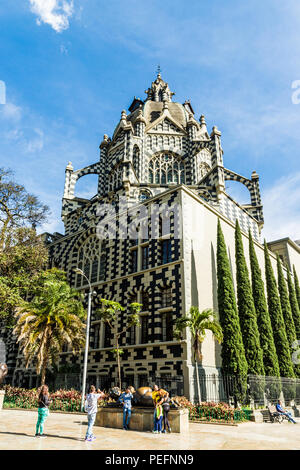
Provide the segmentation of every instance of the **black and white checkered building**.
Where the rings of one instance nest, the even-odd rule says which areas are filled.
[[[172,101],[173,94],[159,73],[148,90],[144,101],[135,97],[127,113],[122,111],[120,121],[111,137],[105,135],[100,145],[100,161],[79,170],[74,170],[71,162],[67,165],[61,215],[65,226],[65,235],[49,235],[50,265],[66,270],[71,285],[85,292],[89,289],[83,277],[74,273],[74,268],[80,268],[89,279],[96,294],[93,298],[87,381],[105,389],[117,382],[117,364],[111,351],[114,346],[111,333],[94,314],[102,297],[120,302],[125,308],[118,326],[120,332],[126,324],[129,304],[134,301],[142,302],[141,327],[132,328],[121,338],[123,383],[137,387],[159,381],[177,393],[193,398],[195,393],[191,341],[189,333],[180,341],[173,337],[174,320],[187,312],[191,305],[217,310],[216,275],[216,239],[217,221],[219,217],[233,247],[234,224],[237,218],[245,237],[250,229],[258,247],[263,218],[258,175],[253,171],[251,178],[245,178],[224,167],[220,133],[216,126],[208,133],[204,116],[197,121],[189,100],[182,104]],[[209,334],[203,345],[203,362],[200,373],[218,374],[221,366],[220,348]],[[75,197],[76,181],[88,174],[98,174],[98,192],[91,200]],[[246,186],[250,194],[248,206],[240,205],[227,194],[225,185],[227,180],[237,181]],[[82,365],[82,355],[74,356],[67,350],[61,354],[60,367]],[[21,384],[25,372],[20,359],[15,370],[15,379]],[[229,250],[230,259],[234,265],[234,252]]]

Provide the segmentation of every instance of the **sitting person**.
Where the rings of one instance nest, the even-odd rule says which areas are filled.
[[[280,400],[278,400],[276,407],[277,412],[287,417],[289,421],[295,424],[297,424],[295,420],[292,417],[291,413],[286,410],[283,409],[281,405],[282,405]]]

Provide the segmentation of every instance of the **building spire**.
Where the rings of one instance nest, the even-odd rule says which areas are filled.
[[[157,67],[157,76],[154,82],[152,82],[151,88],[149,88],[144,92],[148,95],[147,100],[164,102],[166,101],[170,102],[172,101],[172,97],[175,93],[170,91],[168,84],[161,77],[161,68],[159,64]]]
[[[160,64],[158,64],[157,69],[157,78],[161,78],[161,69]]]

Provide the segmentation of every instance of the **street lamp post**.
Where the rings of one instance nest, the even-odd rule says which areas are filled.
[[[87,281],[89,286],[88,303],[87,319],[86,328],[86,337],[85,344],[84,363],[83,373],[82,388],[81,410],[82,412],[84,408],[85,391],[86,387],[87,363],[88,359],[89,339],[90,320],[91,314],[91,308],[92,290],[91,285],[88,278],[87,278],[82,270],[78,268],[75,268],[74,271],[78,274],[83,276]]]

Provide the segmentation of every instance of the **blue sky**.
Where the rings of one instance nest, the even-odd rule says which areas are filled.
[[[249,178],[253,169],[259,173],[265,213],[265,227],[263,234],[268,240],[286,236],[300,239],[300,105],[292,102],[292,83],[300,78],[300,5],[298,0],[252,0],[248,2],[240,0],[188,0],[147,0],[15,0],[11,2],[0,0],[0,80],[6,84],[6,104],[0,104],[0,165],[14,169],[17,180],[51,207],[52,215],[43,229],[50,231],[64,231],[59,217],[63,191],[65,166],[71,160],[75,169],[97,162],[99,155],[99,145],[104,133],[111,135],[120,118],[121,110],[128,108],[134,96],[145,98],[144,92],[155,77],[157,63],[161,66],[162,76],[176,94],[173,100],[181,102],[190,99],[197,117],[205,115],[209,131],[216,124],[221,131],[225,166]],[[79,195],[94,195],[95,179],[91,176],[79,181],[77,189]],[[242,188],[231,182],[227,191],[244,201],[246,195]]]

